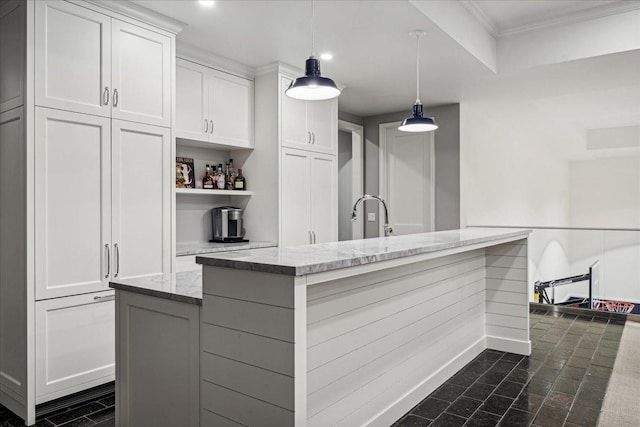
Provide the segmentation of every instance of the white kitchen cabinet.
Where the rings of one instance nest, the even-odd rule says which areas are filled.
[[[115,316],[114,291],[101,292],[39,301],[35,303],[35,313],[36,333],[35,337],[36,355],[36,403],[40,403],[113,380],[115,373]]]
[[[0,75],[0,113],[17,107],[24,104],[24,73],[25,59],[24,42],[25,12],[25,3],[21,1],[5,1],[0,6],[0,63],[4,64]]]
[[[111,29],[112,33],[112,118],[169,127],[171,122],[171,41],[169,37],[116,19],[112,19]]]
[[[64,1],[43,1],[35,1],[35,70],[35,101],[36,105],[109,117],[111,113],[111,104],[110,99],[112,95],[111,76],[111,17]]]
[[[281,207],[280,246],[290,246],[337,241],[337,161],[335,156],[288,148],[283,148],[282,152],[281,173]]]
[[[281,231],[280,246],[288,246],[303,245],[312,243],[311,232],[311,215],[310,194],[311,186],[309,169],[310,153],[303,150],[283,149],[281,165]]]
[[[166,128],[122,121],[113,120],[112,131],[112,233],[114,265],[113,277],[121,279],[157,274],[168,273],[171,268],[170,232],[171,210],[171,169],[165,166],[171,164],[170,153],[170,131]]]
[[[185,60],[179,58],[177,62],[176,99],[176,137],[190,139],[226,146],[241,148],[253,148],[253,82],[248,80]]]
[[[284,93],[292,80],[289,76],[281,76],[281,112],[282,146],[330,154],[335,154],[337,146],[337,99],[321,101],[302,101],[288,97]]]
[[[177,21],[124,2],[41,0],[8,0],[0,3],[0,208],[0,403],[32,426],[35,422],[36,405],[114,380],[114,306],[107,282],[114,279],[119,260],[120,277],[171,272],[172,156],[171,128],[173,111],[175,34],[181,30]],[[117,88],[118,94],[115,107],[113,96]]]
[[[52,0],[35,1],[35,67],[35,101],[36,105],[168,127],[171,123],[171,37],[122,21],[75,4]]]
[[[114,263],[111,240],[111,120],[107,118],[38,107],[35,118],[35,166],[37,181],[35,188],[35,242],[37,262],[35,276],[37,300],[52,298],[107,289],[110,276],[109,265]]]
[[[35,192],[36,237],[36,299],[40,300],[108,289],[108,280],[170,272],[170,193],[171,189],[170,164],[170,131],[165,128],[52,109],[36,107],[35,167],[39,177]]]

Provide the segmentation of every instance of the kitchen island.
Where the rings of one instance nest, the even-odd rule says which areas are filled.
[[[173,304],[190,306],[192,316],[181,316],[183,328],[168,332],[181,335],[173,347],[192,346],[181,356],[170,360],[185,360],[191,369],[168,365],[167,369],[179,368],[193,380],[181,386],[199,394],[199,413],[186,418],[196,425],[230,425],[325,426],[390,425],[486,348],[528,355],[531,350],[528,327],[527,268],[527,230],[475,229],[459,230],[284,248],[261,249],[197,256],[197,262],[203,265],[201,299],[179,301],[167,289],[151,295],[149,288],[136,295],[136,287],[114,284],[118,294],[157,300],[169,298]],[[142,330],[118,298],[118,362],[128,367],[117,366],[120,413],[131,413],[123,396],[132,396],[131,384],[135,365],[125,361],[142,360],[131,353],[130,331]],[[198,336],[197,345],[184,338]],[[156,327],[148,320],[145,327]]]

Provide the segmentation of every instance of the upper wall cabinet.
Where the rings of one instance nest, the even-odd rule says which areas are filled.
[[[253,148],[253,122],[254,86],[252,81],[238,77],[182,59],[178,59],[176,69],[176,137],[241,148]]]
[[[304,101],[291,98],[284,94],[284,90],[289,87],[292,79],[282,75],[281,80],[281,113],[282,145],[287,147],[319,152],[330,154],[334,154],[337,146],[337,99],[323,101]]]
[[[3,66],[2,73],[0,73],[0,112],[8,111],[24,104],[24,70],[25,60],[24,51],[25,3],[17,1],[6,1],[1,4],[0,9],[0,62]]]
[[[166,36],[110,17],[71,3],[56,1],[37,1],[35,5],[35,47],[35,101],[37,105],[168,127],[171,122],[171,39]]]

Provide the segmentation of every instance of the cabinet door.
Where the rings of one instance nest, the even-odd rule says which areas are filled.
[[[308,149],[311,140],[311,136],[307,129],[307,121],[306,102],[288,97],[284,92],[289,86],[291,79],[283,76],[281,79],[281,128],[281,137],[283,146],[295,148]]]
[[[26,3],[19,1],[4,1],[0,7],[0,112],[4,112],[24,104],[24,84],[25,47],[24,38],[26,33],[25,26],[25,13]]]
[[[209,107],[209,114],[213,124],[209,141],[221,144],[247,148],[253,147],[253,82],[218,71],[212,70],[210,74]]]
[[[307,101],[307,117],[308,129],[311,133],[311,143],[309,149],[314,151],[332,154],[336,154],[337,148],[337,100],[333,99],[322,101]]]
[[[204,141],[208,141],[209,137],[209,130],[211,126],[208,113],[209,107],[208,105],[209,93],[208,75],[209,69],[194,63],[178,59],[176,66],[176,137]]]
[[[338,216],[337,203],[337,178],[338,174],[336,156],[313,153],[310,156],[310,184],[311,228],[315,235],[315,243],[329,242],[338,240],[337,220]],[[348,214],[347,211],[341,214]]]
[[[171,106],[170,102],[171,92],[171,39],[167,36],[144,29],[128,23],[112,19],[112,65],[113,99],[112,118],[169,127],[171,123]]]
[[[311,227],[310,220],[310,195],[309,166],[309,153],[300,150],[288,149],[282,149],[281,179],[281,203],[280,226],[280,246],[288,246],[303,245],[311,243],[310,236]]]
[[[123,279],[170,272],[171,253],[170,246],[170,218],[171,176],[172,164],[170,160],[170,132],[167,128],[113,120],[112,133],[112,187],[113,266],[113,277]]]
[[[107,16],[64,1],[43,1],[35,1],[35,89],[35,101],[37,105],[104,116],[111,116],[111,99],[107,99],[111,88],[111,19]]]
[[[35,273],[36,299],[40,300],[107,289],[108,285],[110,253],[111,234],[110,149],[110,119],[101,117],[37,107],[35,117],[35,256],[37,260]]]
[[[115,314],[114,291],[101,292],[40,301],[35,303],[36,404],[38,404],[111,381],[115,380]]]

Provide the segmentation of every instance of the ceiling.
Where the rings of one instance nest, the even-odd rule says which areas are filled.
[[[421,100],[426,107],[451,103],[479,102],[505,104],[510,114],[542,114],[545,126],[562,132],[585,132],[586,128],[640,124],[640,48],[640,1],[488,0],[446,1],[424,0],[317,0],[315,4],[315,49],[317,54],[332,52],[333,60],[322,60],[322,73],[346,87],[339,99],[339,110],[363,117],[405,110],[409,113],[415,98],[415,41],[407,34],[414,29],[426,29],[427,37],[421,40]],[[179,42],[253,68],[279,61],[302,68],[311,51],[310,0],[216,1],[213,7],[205,8],[196,1],[133,0],[138,4],[188,24],[178,36]],[[621,18],[625,12],[638,24],[625,34],[603,20]],[[500,69],[501,59],[524,55],[539,58],[525,66]]]

